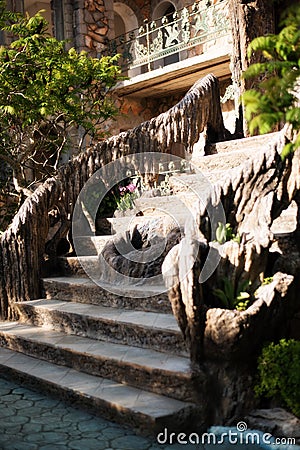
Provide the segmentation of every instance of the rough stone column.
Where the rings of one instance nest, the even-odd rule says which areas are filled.
[[[74,3],[74,33],[75,47],[77,51],[87,50],[87,48],[85,44],[85,37],[87,34],[87,26],[84,20],[84,0],[75,0]]]
[[[68,1],[64,3],[63,9],[64,23],[64,38],[68,40],[70,43],[66,45],[71,48],[75,45],[74,40],[74,34],[76,31],[73,21],[73,6],[71,0],[68,0]]]

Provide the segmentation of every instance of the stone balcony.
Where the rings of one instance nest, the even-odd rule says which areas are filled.
[[[197,80],[211,71],[220,79],[230,78],[230,70],[229,66],[232,43],[228,17],[228,6],[226,1],[221,1],[210,5],[202,0],[180,10],[171,15],[163,17],[152,22],[147,22],[140,28],[117,38],[110,42],[109,54],[121,54],[120,62],[124,74],[129,78],[117,85],[118,95],[133,95],[137,97],[148,95],[162,96],[188,88]]]

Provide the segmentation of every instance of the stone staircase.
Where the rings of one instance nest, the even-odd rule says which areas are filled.
[[[37,389],[42,389],[58,395],[75,404],[131,427],[144,434],[154,434],[167,427],[171,430],[193,429],[194,424],[204,424],[205,406],[199,399],[195,385],[200,383],[192,369],[181,333],[172,313],[166,291],[160,286],[115,286],[112,293],[106,284],[97,285],[88,277],[76,257],[57,259],[54,264],[47,265],[47,275],[43,280],[45,298],[15,304],[20,318],[18,322],[0,322],[0,372],[5,376],[13,376]],[[196,156],[192,162],[200,168],[211,183],[231,168],[240,164],[245,158],[264,150],[267,144],[274,136],[270,136],[217,144],[212,151],[216,153],[205,157]],[[149,219],[154,216],[161,216],[163,209],[174,213],[181,226],[184,222],[185,214],[180,206],[184,203],[190,209],[193,203],[193,193],[187,196],[186,189],[197,185],[197,174],[182,174],[177,177],[178,182],[174,196],[139,200],[139,208],[150,212]],[[99,271],[97,255],[112,236],[96,236],[88,239],[84,265]],[[119,219],[118,229],[122,231],[122,219]]]

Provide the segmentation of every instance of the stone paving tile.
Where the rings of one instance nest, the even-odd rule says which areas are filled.
[[[170,444],[170,435],[162,434],[159,440],[142,437],[135,434],[132,430],[124,428],[107,420],[100,418],[80,409],[76,409],[57,398],[39,392],[33,391],[24,386],[0,377],[0,450],[7,450],[149,450],[230,450],[234,448],[246,450],[299,450],[300,446],[270,446],[253,444],[249,445],[233,445],[227,442],[220,444]]]
[[[14,382],[0,378],[0,450],[57,450],[62,449],[73,450],[167,450],[168,446],[159,445],[152,439],[138,436],[132,431],[82,410],[76,409],[60,400],[29,389]],[[176,446],[171,446],[172,450],[177,450]]]
[[[47,361],[37,360],[38,362],[29,373],[37,377],[53,383],[57,383],[67,375],[71,369],[69,367],[65,366],[59,366],[53,365]],[[17,358],[20,355],[16,355]]]
[[[133,323],[141,326],[145,326],[152,327],[157,317],[157,313],[150,312],[134,311],[129,311],[123,310],[121,314],[118,319],[118,321],[126,323]]]
[[[154,325],[156,328],[160,328],[175,331],[179,331],[179,329],[178,325],[174,316],[170,314],[166,315],[167,314],[158,314],[155,321]]]

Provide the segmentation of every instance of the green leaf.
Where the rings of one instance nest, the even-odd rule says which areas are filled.
[[[230,305],[232,305],[232,303],[234,299],[234,287],[232,281],[227,278],[225,278],[223,279],[224,283],[224,291]]]
[[[16,115],[15,114],[16,112],[14,107],[10,105],[4,105],[6,106],[1,106],[1,108],[4,114]]]
[[[225,308],[229,308],[229,305],[228,300],[225,294],[221,289],[217,288],[216,287],[213,291],[213,294],[221,300]]]
[[[283,148],[283,149],[280,155],[282,161],[283,161],[290,155],[295,151],[295,145],[292,143],[287,143]]]
[[[259,59],[262,53],[267,60],[257,63],[251,64],[242,76],[247,79],[255,78],[256,89],[252,89],[245,92],[242,97],[245,105],[245,117],[249,124],[250,133],[253,134],[257,131],[260,133],[267,133],[274,130],[275,126],[282,126],[282,123],[291,123],[293,131],[298,131],[300,128],[300,120],[299,105],[295,104],[299,101],[299,93],[297,93],[295,87],[300,77],[300,31],[299,27],[300,15],[300,5],[298,4],[287,10],[286,16],[282,22],[284,28],[276,35],[261,36],[254,39],[250,44],[248,48],[248,57],[251,58],[253,53],[258,53]],[[284,149],[283,158],[292,151],[293,146],[290,145]]]

